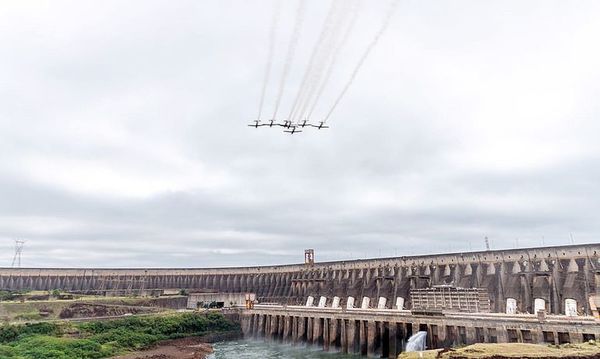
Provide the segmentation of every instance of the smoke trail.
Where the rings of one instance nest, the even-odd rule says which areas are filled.
[[[288,119],[292,120],[292,118],[296,109],[300,99],[304,94],[306,83],[313,68],[315,60],[327,35],[329,30],[331,21],[338,3],[338,0],[332,0],[327,14],[317,41],[312,51],[309,61],[308,65],[302,79],[298,92],[296,96],[289,114]]]
[[[366,49],[353,71],[349,80],[343,88],[341,92],[335,101],[333,105],[325,117],[323,123],[327,121],[350,87],[354,81],[358,72],[364,63],[366,59],[379,40],[380,38],[387,28],[396,9],[399,2],[399,0],[392,0],[392,2],[382,25],[382,26]]]
[[[326,71],[328,64],[330,61],[339,41],[340,35],[348,19],[348,15],[349,13],[347,4],[353,3],[349,1],[344,1],[341,7],[341,11],[339,11],[329,33],[327,40],[322,48],[322,50],[319,54],[319,59],[310,75],[309,80],[305,89],[305,94],[296,112],[296,117],[300,118],[304,118],[308,108],[314,97]]]
[[[348,12],[346,6],[343,6],[332,25],[327,38],[319,54],[319,61],[317,61],[313,70],[310,75],[305,91],[305,95],[297,113],[297,117],[302,118],[305,114],[308,106],[312,101],[316,90],[321,82],[323,75],[338,41],[340,31],[347,19]],[[344,1],[344,5],[348,4]]]
[[[359,14],[359,10],[362,0],[356,0],[352,6],[352,14],[346,29],[343,35],[342,39],[337,45],[335,49],[330,62],[325,72],[325,77],[322,82],[319,88],[308,113],[307,117],[311,118],[314,111],[334,71],[334,67],[337,63],[337,60],[342,49],[345,45],[353,29]]]
[[[271,21],[271,25],[269,33],[269,42],[267,60],[265,71],[263,84],[261,92],[258,115],[257,119],[260,120],[262,116],[263,105],[267,87],[271,71],[274,50],[276,30],[278,22],[281,5],[281,0],[275,0],[275,7],[273,12],[273,16]]]
[[[292,64],[295,51],[299,38],[300,34],[300,30],[304,19],[306,0],[299,0],[299,1],[296,13],[296,18],[293,30],[284,65],[283,73],[280,82],[273,115],[272,119],[276,119],[276,117],[284,90],[286,81]]]

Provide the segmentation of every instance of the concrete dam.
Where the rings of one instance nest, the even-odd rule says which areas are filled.
[[[72,268],[0,268],[0,290],[60,290],[78,293],[92,293],[108,295],[144,294],[185,289],[188,293],[187,308],[195,309],[205,305],[219,303],[239,321],[245,337],[258,338],[292,344],[307,343],[325,351],[332,350],[381,358],[393,358],[407,349],[409,338],[414,334],[422,337],[425,333],[427,349],[478,343],[579,343],[600,338],[600,243],[563,246],[384,258],[272,266],[221,268],[161,269],[151,268],[126,269]]]
[[[542,307],[550,314],[564,314],[568,310],[575,310],[582,315],[593,315],[594,301],[600,295],[600,244],[579,245],[412,256],[290,265],[226,268],[152,269],[36,268],[0,268],[0,290],[60,290],[76,292],[117,293],[135,293],[169,289],[185,289],[190,292],[255,293],[259,303],[273,303],[291,305],[304,303],[308,296],[316,297],[339,298],[342,307],[350,297],[360,300],[366,297],[375,305],[392,308],[400,301],[405,309],[415,306],[411,292],[438,286],[449,286],[461,288],[478,288],[489,300],[489,312],[504,313],[534,313]]]

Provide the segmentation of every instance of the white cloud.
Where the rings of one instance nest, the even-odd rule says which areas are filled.
[[[411,254],[437,250],[466,249],[485,235],[506,246],[518,237],[522,245],[538,245],[543,234],[548,244],[567,244],[570,231],[581,241],[595,241],[600,232],[598,221],[599,142],[600,48],[594,46],[600,31],[600,3],[592,0],[566,4],[558,1],[462,1],[455,3],[402,2],[390,26],[331,119],[329,130],[285,137],[276,129],[249,129],[245,124],[256,115],[264,63],[271,2],[255,1],[162,2],[70,1],[5,2],[0,5],[0,177],[0,247],[5,263],[12,254],[12,238],[25,235],[29,239],[25,254],[32,265],[175,266],[234,265],[301,261],[304,247],[314,247],[320,260],[383,254]],[[386,4],[365,2],[349,48],[344,53],[319,110],[327,110],[381,20]],[[287,113],[327,9],[326,2],[309,2],[309,13],[283,103]],[[278,79],[291,26],[293,4],[286,2],[278,35],[273,81]],[[272,111],[275,81],[270,86],[265,112]]]

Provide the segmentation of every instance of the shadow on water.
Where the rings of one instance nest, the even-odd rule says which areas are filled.
[[[352,359],[361,358],[359,356],[337,353],[333,351],[325,352],[320,347],[301,345],[294,346],[280,343],[246,340],[234,340],[230,341],[218,342],[213,345],[214,349],[214,353],[209,356],[208,359],[267,359]]]

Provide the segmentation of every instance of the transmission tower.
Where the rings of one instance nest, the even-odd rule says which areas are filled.
[[[21,268],[21,257],[23,249],[25,242],[24,240],[20,240],[16,239],[15,242],[15,251],[11,267],[15,268],[15,263],[17,268]]]
[[[489,251],[490,251],[490,245],[488,237],[486,235],[485,240],[486,250]]]

